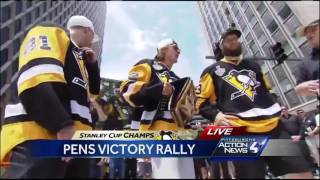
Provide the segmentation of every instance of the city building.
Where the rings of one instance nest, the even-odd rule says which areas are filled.
[[[16,83],[18,75],[18,67],[19,47],[28,29],[34,25],[43,22],[50,22],[61,25],[65,27],[69,18],[73,15],[83,15],[92,20],[96,31],[100,38],[100,42],[96,43],[93,48],[96,51],[99,65],[101,61],[101,57],[106,15],[106,2],[102,1],[53,1],[55,0],[42,1],[38,0],[34,1],[17,1],[11,0],[9,1],[1,1],[1,44],[0,48],[1,52],[0,65],[0,78],[1,82],[0,91],[0,100],[1,118],[2,120],[5,105],[10,102],[15,100],[17,97],[17,90]]]
[[[242,34],[241,40],[245,49],[244,56],[250,56],[271,57],[269,47],[279,41],[289,58],[300,58],[302,59],[310,54],[311,49],[305,38],[296,36],[295,31],[307,16],[302,16],[302,14],[307,15],[311,13],[319,13],[319,2],[313,1],[300,1],[296,2],[286,1],[199,1],[198,4],[209,46],[213,53],[214,47],[214,43],[219,41],[220,35],[228,28],[234,24],[237,29],[241,30]],[[274,61],[258,61],[273,87],[272,91],[276,93],[278,101],[289,106],[291,111],[302,108],[306,111],[312,111],[316,106],[317,101],[316,97],[309,97],[307,98],[299,96],[294,92],[295,80],[294,73],[297,68],[297,64],[301,61],[286,61],[282,64],[277,66]]]

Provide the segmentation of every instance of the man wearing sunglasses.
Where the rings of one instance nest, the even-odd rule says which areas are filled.
[[[180,50],[177,43],[172,39],[164,39],[158,43],[156,57],[153,59],[145,59],[140,61],[131,68],[128,79],[122,83],[120,89],[122,97],[128,104],[134,108],[142,108],[143,112],[141,116],[139,128],[140,131],[144,131],[153,130],[158,131],[163,130],[172,131],[182,129],[180,128],[170,112],[169,102],[174,92],[178,90],[174,88],[173,83],[180,79],[171,69],[176,62],[177,64],[180,53]],[[151,158],[153,178],[159,179],[168,178],[181,178],[186,179],[195,178],[193,162],[192,158]]]

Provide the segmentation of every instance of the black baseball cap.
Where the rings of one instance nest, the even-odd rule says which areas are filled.
[[[226,30],[221,36],[219,43],[220,46],[222,42],[223,42],[224,38],[228,36],[229,35],[234,34],[239,38],[240,38],[242,33],[238,29],[232,28],[230,28]]]

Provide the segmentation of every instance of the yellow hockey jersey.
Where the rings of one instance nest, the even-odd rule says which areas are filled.
[[[20,47],[19,56],[19,74],[17,82],[19,103],[12,105],[7,105],[5,109],[5,118],[2,124],[1,139],[1,161],[8,161],[11,150],[17,145],[27,140],[42,139],[55,139],[58,131],[64,127],[70,125],[75,125],[77,130],[91,130],[91,115],[89,109],[88,97],[90,93],[95,95],[99,93],[100,81],[99,69],[97,63],[91,64],[85,63],[83,52],[71,42],[65,30],[55,25],[43,24],[34,26],[29,30]]]
[[[132,67],[129,73],[129,78],[121,84],[120,91],[122,98],[132,107],[141,109],[142,113],[140,121],[139,130],[177,130],[178,128],[177,124],[173,119],[169,110],[169,98],[162,96],[163,83],[168,82],[172,82],[178,80],[179,78],[174,72],[170,70],[164,65],[156,60],[150,60],[146,59],[140,61]]]

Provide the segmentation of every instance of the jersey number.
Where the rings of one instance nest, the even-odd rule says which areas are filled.
[[[50,48],[48,41],[48,37],[44,35],[40,35],[38,38],[38,42],[40,42],[40,44],[38,45],[40,49],[47,50],[51,50],[51,46]],[[28,54],[29,53],[37,47],[37,42],[36,44],[37,40],[36,37],[32,37],[28,42],[25,49],[24,55]]]

